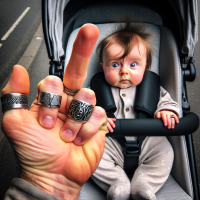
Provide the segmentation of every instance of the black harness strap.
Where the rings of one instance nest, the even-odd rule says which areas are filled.
[[[138,166],[139,158],[141,151],[141,147],[143,142],[146,137],[147,136],[138,136],[137,139],[137,141],[130,140],[126,140],[123,146],[124,164],[124,170],[127,174],[128,176],[132,176],[135,171],[136,170]]]

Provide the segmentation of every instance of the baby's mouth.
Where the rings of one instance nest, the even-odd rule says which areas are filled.
[[[119,82],[126,82],[130,80],[127,79],[123,79]]]

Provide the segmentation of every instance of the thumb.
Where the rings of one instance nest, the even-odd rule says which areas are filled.
[[[15,65],[13,68],[13,71],[8,83],[7,84],[2,91],[2,95],[8,93],[22,93],[26,95],[28,95],[30,86],[29,77],[27,72],[26,69],[19,65]],[[16,125],[19,124],[18,122],[22,121],[23,113],[22,113],[24,109],[13,109],[6,111],[3,116],[2,123],[2,129],[5,134],[10,137],[12,136],[12,132],[11,130],[14,126],[16,130]]]
[[[29,75],[28,74],[25,68],[19,65],[15,65],[13,68],[13,71],[8,83],[7,84],[2,91],[2,95],[8,93],[22,93],[28,95],[30,87]]]

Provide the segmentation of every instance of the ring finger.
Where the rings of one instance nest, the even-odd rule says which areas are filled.
[[[171,118],[171,127],[173,130],[175,126],[175,122],[174,118]]]
[[[81,127],[83,123],[86,123],[83,121],[79,121],[72,118],[68,117],[60,132],[60,136],[64,142],[70,142],[74,140]],[[88,104],[90,104],[94,106],[96,104],[96,100],[94,92],[91,90],[86,88],[82,88],[73,98],[84,102]],[[86,112],[84,108],[82,111],[85,112]],[[83,113],[84,115],[87,113]]]

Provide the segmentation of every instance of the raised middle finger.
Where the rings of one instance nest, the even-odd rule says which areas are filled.
[[[99,35],[99,31],[97,27],[95,25],[91,24],[87,24],[83,26],[80,29],[74,42],[72,51],[70,59],[66,67],[64,77],[63,83],[66,88],[70,90],[80,90],[86,78],[87,74],[87,69],[89,61]],[[67,113],[67,111],[73,97],[69,94],[67,94],[67,101],[65,109]]]
[[[85,80],[87,73],[87,69],[90,58],[91,55],[94,48],[99,35],[99,31],[97,27],[96,26],[91,24],[87,24],[87,25],[82,26],[79,31],[75,41],[74,41],[72,53],[69,61],[66,67],[63,84],[71,90],[79,90],[82,86]]]

